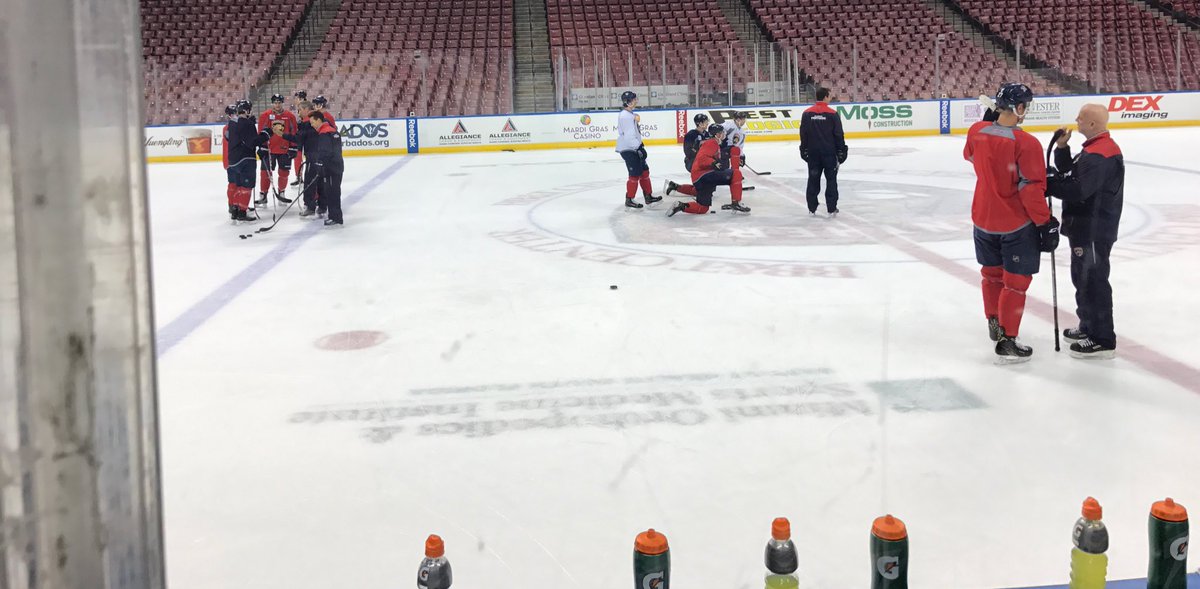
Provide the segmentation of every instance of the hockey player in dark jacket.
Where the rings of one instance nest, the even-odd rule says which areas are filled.
[[[832,92],[826,88],[819,88],[816,94],[817,103],[803,113],[800,131],[801,142],[800,147],[801,158],[808,164],[807,207],[810,213],[815,215],[819,203],[818,199],[821,189],[821,177],[824,176],[826,181],[826,204],[828,213],[834,217],[838,212],[838,200],[839,196],[837,173],[840,165],[847,160],[848,151],[844,138],[842,122],[838,113],[827,104]]]
[[[309,115],[313,112],[313,104],[303,100],[299,105],[299,116],[298,132],[294,135],[284,133],[283,138],[300,146],[301,152],[307,154],[315,154],[317,150],[318,134],[316,129],[312,126]],[[310,217],[317,213],[319,196],[317,171],[311,165],[304,168],[303,177],[303,184],[304,190],[303,199],[304,209],[300,212],[300,217]]]
[[[684,161],[687,171],[691,171],[697,154],[704,141],[710,138],[707,129],[709,125],[709,117],[705,114],[701,113],[694,116],[694,120],[695,128],[689,131],[685,136],[683,140]]]
[[[318,111],[312,111],[309,117],[310,124],[317,129],[317,138],[314,151],[310,152],[306,150],[310,164],[316,171],[320,186],[319,194],[322,204],[327,208],[328,216],[324,224],[328,226],[340,226],[344,223],[341,207],[341,184],[344,168],[341,137],[337,129],[327,122],[323,114]]]
[[[255,221],[248,213],[252,192],[255,185],[255,152],[258,147],[266,144],[271,135],[269,131],[259,132],[256,127],[251,104],[248,100],[241,100],[236,104],[237,116],[230,123],[228,129],[228,181],[236,186],[230,200],[237,210],[231,210],[231,216],[236,221]]]
[[[1081,154],[1073,158],[1068,142],[1073,134],[1065,128],[1056,144],[1055,165],[1060,174],[1049,181],[1047,192],[1063,201],[1061,233],[1068,237],[1071,250],[1071,277],[1076,290],[1077,311],[1079,327],[1063,331],[1064,338],[1074,342],[1071,346],[1071,356],[1078,358],[1111,358],[1115,356],[1116,341],[1113,316],[1112,288],[1109,281],[1110,267],[1110,254],[1117,237],[1123,206],[1124,164],[1122,152],[1108,132],[1108,109],[1101,105],[1092,104],[1083,106],[1076,120],[1080,133],[1086,137]]]

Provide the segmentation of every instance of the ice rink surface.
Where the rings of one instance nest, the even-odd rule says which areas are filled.
[[[623,209],[624,166],[612,149],[347,159],[345,228],[328,231],[291,213],[274,230],[243,241],[225,213],[223,172],[217,163],[151,165],[150,177],[169,579],[173,589],[390,589],[412,586],[427,533],[443,535],[458,588],[628,587],[634,534],[653,526],[671,539],[673,585],[683,589],[762,587],[762,553],[774,516],[790,517],[804,588],[862,588],[869,584],[868,534],[873,517],[891,512],[907,521],[914,588],[1006,587],[1067,582],[1072,526],[1086,495],[1100,499],[1111,537],[1109,579],[1145,577],[1150,503],[1169,495],[1200,514],[1200,297],[1200,176],[1193,129],[1114,131],[1127,161],[1125,212],[1112,266],[1119,358],[1087,363],[1053,351],[1049,255],[1033,283],[1021,335],[1036,350],[1031,363],[996,367],[982,312],[969,213],[974,178],[957,136],[851,141],[838,218],[808,217],[796,142],[750,143],[749,165],[772,176],[747,175],[749,215],[665,216],[672,199],[637,213]],[[649,161],[657,193],[664,179],[687,179],[678,147],[651,147]],[[1075,325],[1065,238],[1057,254],[1062,327]]]

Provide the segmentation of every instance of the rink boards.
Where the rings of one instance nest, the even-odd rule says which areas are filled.
[[[614,148],[617,111],[584,112],[349,120],[339,122],[345,155],[356,156],[586,148]],[[1112,128],[1189,126],[1200,125],[1200,92],[1160,92],[1156,93],[1045,97],[1035,100],[1023,128],[1036,132],[1072,124],[1080,107],[1090,103],[1103,104],[1110,112]],[[832,104],[841,117],[847,138],[960,134],[982,118],[984,108],[974,99],[937,100]],[[681,142],[696,114],[705,113],[712,122],[722,123],[740,109],[750,113],[746,126],[749,141],[797,141],[802,112],[810,105],[773,105],[637,111],[646,145],[667,145]],[[146,158],[151,162],[220,161],[223,124],[146,127],[145,132]]]

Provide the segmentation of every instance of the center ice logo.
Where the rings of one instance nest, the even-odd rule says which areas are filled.
[[[884,556],[877,559],[877,572],[884,578],[890,580],[894,580],[898,578],[901,570],[898,557],[892,556]]]

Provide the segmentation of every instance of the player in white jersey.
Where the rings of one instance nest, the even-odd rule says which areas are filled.
[[[661,196],[654,196],[647,161],[647,154],[644,147],[639,123],[640,117],[633,113],[638,101],[636,94],[631,91],[626,91],[621,96],[623,107],[618,115],[616,151],[621,155],[627,167],[628,175],[626,186],[625,207],[639,209],[644,206],[634,201],[639,183],[643,191],[643,197],[647,206],[663,200]]]
[[[732,169],[734,180],[740,185],[743,180],[741,169],[745,164],[746,159],[744,146],[746,138],[744,127],[748,118],[748,113],[744,111],[736,111],[732,120],[726,120],[722,125],[725,130],[725,138],[721,146],[721,160],[726,169],[730,169],[730,152],[735,146],[741,155],[738,165]],[[754,187],[747,187],[751,191]]]

